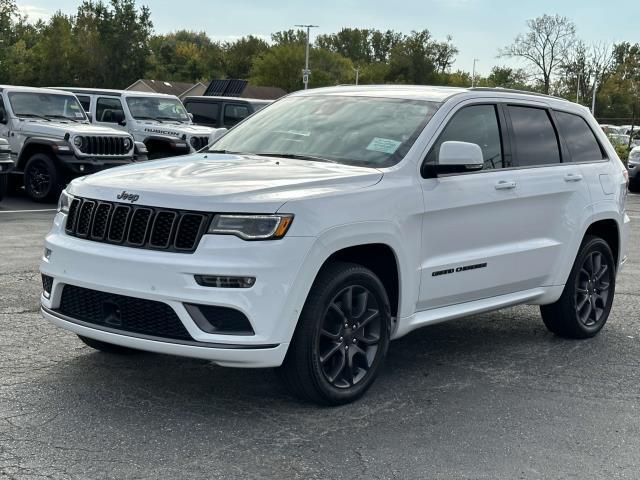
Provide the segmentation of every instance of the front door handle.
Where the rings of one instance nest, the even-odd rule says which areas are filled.
[[[495,184],[495,189],[498,190],[506,190],[515,189],[517,185],[518,184],[514,181],[508,181],[502,180]]]
[[[581,174],[569,173],[564,176],[564,180],[567,182],[577,182],[583,180],[583,176]]]

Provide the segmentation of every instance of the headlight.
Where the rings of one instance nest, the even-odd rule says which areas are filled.
[[[83,143],[83,138],[80,136],[76,136],[74,139],[74,145],[79,148],[82,147]]]
[[[215,234],[220,234],[235,235],[245,240],[274,240],[284,237],[293,220],[293,215],[234,215],[220,214],[215,216],[208,233]]]
[[[129,151],[131,148],[133,144],[132,140],[128,137],[124,139],[124,147],[126,151]]]
[[[70,205],[73,200],[73,196],[67,193],[66,190],[63,190],[59,198],[58,203],[57,211],[61,213],[68,214]]]
[[[200,142],[198,138],[196,137],[191,137],[190,142],[191,146],[196,150],[198,150],[200,147]]]

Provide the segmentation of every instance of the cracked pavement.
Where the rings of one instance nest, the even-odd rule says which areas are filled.
[[[608,324],[598,337],[585,341],[565,341],[546,332],[536,307],[517,307],[425,328],[392,343],[383,372],[367,395],[356,404],[330,409],[300,403],[288,396],[271,370],[237,370],[218,367],[204,361],[142,353],[134,356],[115,356],[92,351],[73,335],[44,322],[37,311],[41,286],[37,269],[44,236],[53,216],[52,212],[5,213],[22,208],[38,208],[20,198],[7,198],[0,207],[0,478],[15,479],[144,479],[148,478],[277,479],[400,479],[417,478],[446,479],[637,478],[640,468],[640,260],[637,246],[640,240],[640,195],[631,195],[628,209],[632,218],[631,259],[619,277],[615,304]]]

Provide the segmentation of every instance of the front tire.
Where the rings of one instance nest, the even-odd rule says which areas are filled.
[[[337,405],[349,403],[361,397],[375,380],[388,349],[391,323],[389,299],[382,283],[373,272],[357,264],[342,262],[333,262],[323,268],[314,283],[305,304],[285,360],[279,371],[285,384],[293,394],[304,400],[323,405]]]
[[[78,335],[78,338],[86,345],[92,348],[101,352],[112,354],[128,355],[138,353],[140,352],[137,350],[121,346],[104,342],[86,337]]]
[[[33,200],[37,202],[42,202],[55,201],[59,196],[63,187],[61,184],[60,177],[53,160],[47,153],[35,153],[27,162],[24,171],[24,184],[27,195]]]
[[[553,304],[540,307],[544,323],[549,330],[557,335],[568,338],[583,339],[595,336],[604,326],[608,318],[614,298],[616,266],[610,246],[601,238],[593,236],[586,236],[583,242],[560,299]]]

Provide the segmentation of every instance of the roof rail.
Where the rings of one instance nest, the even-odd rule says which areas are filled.
[[[536,92],[524,90],[504,88],[502,87],[473,87],[468,90],[475,91],[500,92],[509,93],[520,94],[550,98],[558,100],[562,100],[571,103],[571,101],[564,98],[552,95]]]

